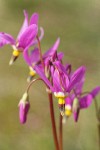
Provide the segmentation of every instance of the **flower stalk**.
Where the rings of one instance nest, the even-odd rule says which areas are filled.
[[[59,145],[58,141],[57,136],[56,126],[54,113],[53,100],[52,93],[48,92],[49,104],[50,110],[50,114],[52,126],[52,129],[54,141],[56,150],[59,150]],[[42,55],[41,46],[40,41],[38,36],[37,34],[37,38],[38,44],[39,52],[41,63],[43,67],[44,71],[45,69],[45,67]],[[47,86],[47,88],[48,88],[48,87]]]
[[[59,147],[57,136],[56,126],[55,121],[54,111],[53,102],[52,93],[48,93],[49,102],[50,108],[50,113],[52,125],[53,136],[56,150],[60,150]]]
[[[63,130],[62,119],[62,115],[60,113],[59,122],[59,144],[60,150],[63,150]]]

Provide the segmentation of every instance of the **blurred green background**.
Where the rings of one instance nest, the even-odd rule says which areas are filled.
[[[57,37],[61,37],[61,43],[58,51],[64,51],[64,61],[72,64],[74,70],[81,65],[85,65],[87,68],[86,78],[86,82],[84,90],[90,90],[97,85],[100,85],[100,1],[98,0],[36,0],[0,0],[0,30],[11,34],[16,37],[24,19],[23,14],[23,9],[27,10],[30,16],[34,12],[38,12],[40,17],[39,21],[39,25],[43,27],[45,31],[45,35],[42,41],[42,50],[45,51],[53,44]],[[9,67],[8,64],[11,56],[12,50],[10,46],[6,46],[0,50],[0,150],[22,150],[20,149],[29,150],[49,150],[54,149],[49,111],[49,106],[47,96],[45,92],[45,88],[42,83],[35,83],[32,87],[30,93],[31,108],[29,113],[27,122],[24,126],[19,123],[18,112],[18,104],[21,97],[25,90],[27,85],[26,80],[28,73],[28,68],[23,59],[21,55],[19,59],[13,66]],[[97,125],[97,121],[95,117],[95,113],[94,104],[87,110],[81,111],[78,123],[74,123],[73,118],[74,117],[70,117],[64,126],[64,150],[68,149],[69,150],[98,150],[98,140]],[[58,113],[57,102],[55,99],[54,104],[56,112],[56,120],[58,123]],[[99,103],[100,96],[98,96],[98,101]]]

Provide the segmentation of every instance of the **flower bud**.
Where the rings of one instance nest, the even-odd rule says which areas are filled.
[[[74,120],[77,122],[79,114],[80,108],[79,102],[78,98],[75,98],[73,102],[73,108]]]
[[[19,105],[19,113],[20,123],[24,124],[25,123],[27,119],[27,115],[30,107],[29,99],[28,98],[28,94],[26,93],[25,92],[21,100],[20,101],[18,107]]]

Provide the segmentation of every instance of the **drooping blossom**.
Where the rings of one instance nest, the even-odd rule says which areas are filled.
[[[89,107],[92,103],[93,100],[95,100],[95,98],[100,92],[100,86],[98,86],[91,91],[92,92],[85,93],[85,95],[81,94],[84,92],[82,90],[84,82],[84,76],[83,78],[76,86],[74,90],[75,93],[70,94],[69,97],[68,96],[65,100],[65,114],[68,118],[73,112],[74,119],[76,123],[78,121],[79,113],[81,109],[85,109]]]
[[[22,26],[20,30],[16,39],[13,38],[10,34],[2,32],[0,34],[0,47],[2,47],[7,44],[10,44],[12,47],[14,51],[13,50],[13,54],[9,64],[11,65],[16,59],[19,55],[21,51],[22,53],[28,45],[32,45],[31,46],[37,43],[36,38],[36,37],[38,33],[38,18],[39,18],[37,13],[34,13],[31,17],[29,21],[28,20],[28,14],[24,9],[24,14],[25,18]],[[42,39],[44,32],[42,28],[40,28],[41,33],[40,37],[40,41]]]
[[[48,81],[45,75],[41,69],[37,66],[35,66],[35,71],[36,69],[37,74],[41,75],[40,76],[44,81],[47,85],[49,87],[50,87],[55,96],[58,100],[58,102],[59,108],[62,114],[63,115],[65,107],[65,99],[67,95],[68,97],[68,95],[78,82],[80,82],[84,75],[85,71],[85,67],[83,66],[79,68],[74,72],[69,75],[67,72],[66,68],[59,62],[61,61],[56,61],[52,64],[54,64],[54,68],[51,68],[52,71],[50,72],[52,72],[51,77],[52,77],[51,81],[52,79],[52,84],[49,82]]]
[[[19,115],[20,123],[24,124],[26,122],[27,118],[27,116],[30,106],[28,95],[27,91],[26,94],[25,92],[21,100],[20,101],[18,107],[19,105]]]

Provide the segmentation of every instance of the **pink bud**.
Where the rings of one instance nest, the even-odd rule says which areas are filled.
[[[27,93],[25,93],[19,103],[19,113],[20,123],[24,124],[25,123],[27,119],[27,115],[30,107],[30,103],[29,102]]]

